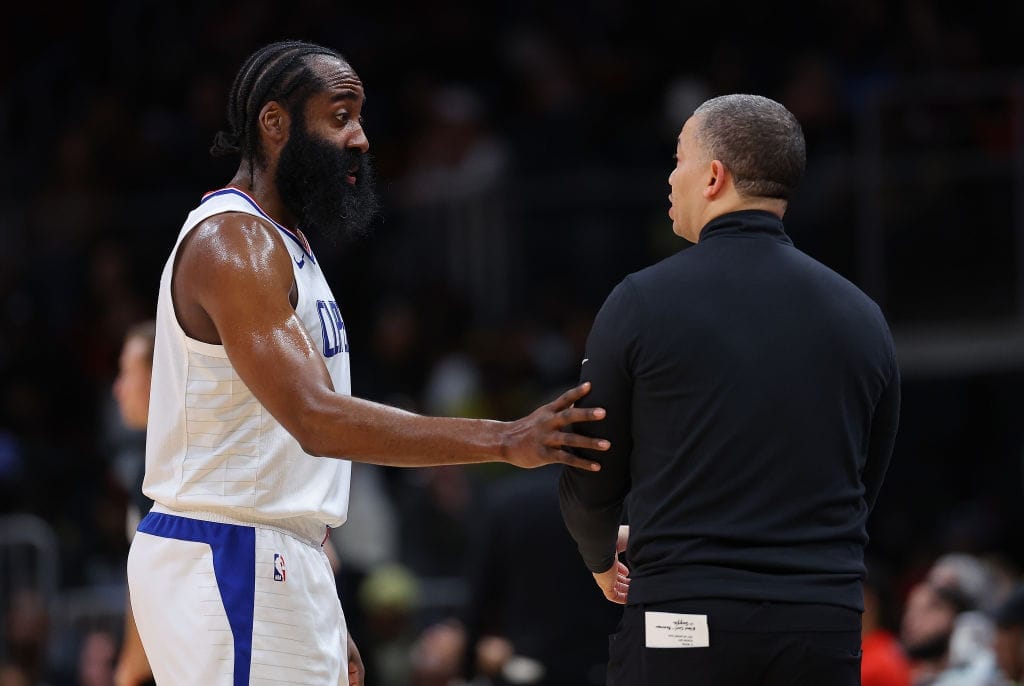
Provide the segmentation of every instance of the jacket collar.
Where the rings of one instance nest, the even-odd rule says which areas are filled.
[[[761,210],[741,210],[722,215],[713,219],[704,226],[700,233],[699,242],[714,238],[725,236],[738,236],[756,238],[768,238],[790,245],[794,244],[786,233],[782,220],[772,213]]]

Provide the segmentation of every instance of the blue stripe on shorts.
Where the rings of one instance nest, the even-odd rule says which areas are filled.
[[[248,685],[251,667],[255,588],[255,531],[253,527],[199,520],[161,513],[150,512],[139,522],[138,531],[160,537],[208,544],[211,548],[216,579],[233,637],[234,653],[233,686]]]

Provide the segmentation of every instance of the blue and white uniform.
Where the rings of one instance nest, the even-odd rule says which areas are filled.
[[[193,228],[214,215],[233,211],[253,215],[276,227],[289,254],[298,294],[296,313],[319,348],[337,393],[350,394],[349,353],[343,318],[305,237],[273,221],[248,195],[234,188],[209,192],[186,220],[161,276],[143,490],[156,504],[140,524],[129,555],[128,572],[133,611],[158,684],[347,684],[347,632],[329,562],[322,548],[327,528],[340,526],[347,517],[351,462],[308,455],[242,382],[223,347],[191,339],[180,326],[174,311],[171,287],[175,257],[182,240]]]

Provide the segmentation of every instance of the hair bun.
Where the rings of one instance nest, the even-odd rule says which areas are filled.
[[[213,144],[210,149],[210,154],[216,157],[226,156],[240,153],[239,136],[235,133],[224,131],[218,131],[215,135]]]

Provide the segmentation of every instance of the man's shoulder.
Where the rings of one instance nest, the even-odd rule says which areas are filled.
[[[620,282],[620,286],[626,284],[640,291],[656,288],[668,280],[676,280],[693,276],[701,271],[703,266],[698,254],[698,245],[691,245],[663,258],[652,264],[629,274]]]
[[[255,199],[235,188],[227,187],[205,194],[199,204],[190,211],[183,227],[184,233],[190,233],[198,228],[211,229],[218,231],[247,231],[259,233],[274,233],[275,223],[261,208]]]
[[[807,269],[813,273],[816,278],[826,283],[830,289],[839,290],[848,298],[860,303],[869,309],[881,312],[880,308],[871,296],[854,282],[833,268],[798,249],[794,248],[794,254],[805,263]]]
[[[227,237],[235,235],[271,236],[277,233],[275,227],[268,221],[257,215],[235,210],[228,210],[200,219],[194,226],[193,231],[201,231],[215,235],[223,235]]]
[[[178,261],[198,258],[208,265],[242,266],[242,264],[252,264],[254,260],[264,261],[283,249],[274,229],[258,217],[237,212],[225,212],[200,220],[183,238]]]
[[[183,237],[175,257],[176,273],[202,274],[215,280],[240,278],[246,280],[256,273],[280,272],[283,278],[291,274],[289,253],[277,231],[269,222],[258,216],[241,211],[223,211],[198,220]]]

